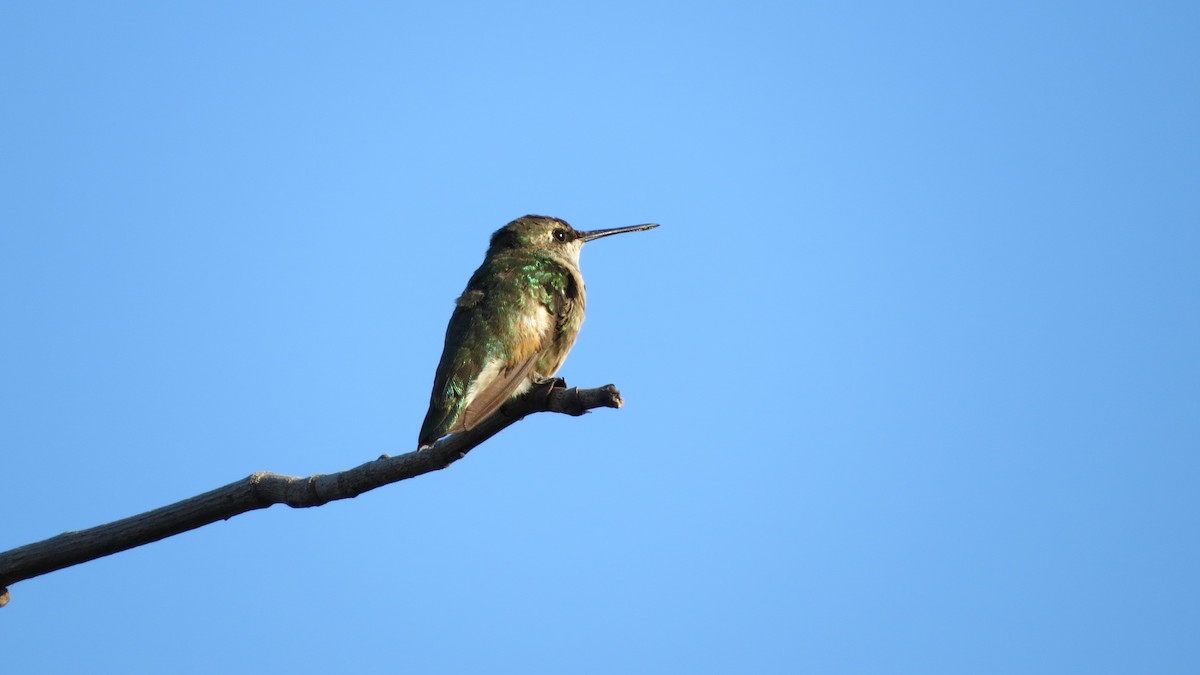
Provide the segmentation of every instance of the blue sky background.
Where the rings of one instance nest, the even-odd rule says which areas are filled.
[[[442,4],[438,3],[8,3],[0,12],[0,459],[0,550],[137,513],[267,470],[303,476],[413,449],[452,305],[499,225],[528,212],[552,214],[587,229],[656,221],[662,228],[590,244],[582,255],[591,304],[582,336],[561,374],[576,386],[619,385],[628,407],[576,419],[542,414],[514,426],[450,469],[309,511],[276,507],[16,585],[0,620],[5,673],[415,672],[1189,673],[1200,660],[1200,12],[1193,3],[764,3]]]

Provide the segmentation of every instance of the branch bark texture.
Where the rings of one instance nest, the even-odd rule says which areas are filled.
[[[145,513],[84,530],[67,532],[39,542],[0,553],[0,607],[10,600],[7,585],[155,541],[244,513],[282,503],[295,508],[319,506],[334,500],[351,498],[385,485],[446,468],[491,437],[532,412],[557,412],[577,416],[597,407],[619,408],[624,404],[617,389],[612,385],[591,389],[565,388],[560,381],[536,386],[472,429],[442,439],[432,446],[397,456],[386,455],[345,471],[301,477],[259,472],[214,490]]]

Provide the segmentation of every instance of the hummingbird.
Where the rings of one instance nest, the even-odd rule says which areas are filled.
[[[493,234],[485,257],[457,301],[446,332],[444,349],[436,372],[428,411],[419,434],[419,447],[429,446],[445,435],[468,430],[499,409],[504,402],[553,377],[562,366],[577,337],[584,319],[586,295],[578,259],[585,242],[616,234],[653,229],[657,223],[589,231],[577,231],[562,219],[528,214],[509,223]]]

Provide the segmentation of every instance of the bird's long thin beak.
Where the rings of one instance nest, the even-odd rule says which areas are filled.
[[[658,224],[651,223],[632,226],[608,229],[578,232],[576,238],[584,242],[620,233],[648,230],[658,227]]]

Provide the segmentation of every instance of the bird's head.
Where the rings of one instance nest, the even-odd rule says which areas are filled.
[[[573,228],[565,221],[554,217],[534,215],[526,215],[511,222],[495,232],[492,236],[488,255],[494,255],[506,250],[529,249],[545,252],[552,256],[578,265],[580,250],[585,242],[615,234],[652,229],[658,224],[646,224],[617,228],[588,231],[580,231]]]

